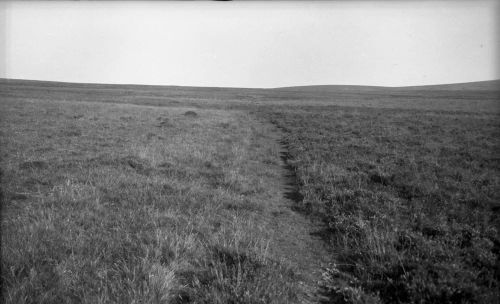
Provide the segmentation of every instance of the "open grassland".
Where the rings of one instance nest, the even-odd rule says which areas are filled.
[[[304,209],[323,220],[329,226],[322,234],[334,251],[334,262],[325,274],[324,286],[335,303],[496,303],[500,300],[500,237],[500,114],[494,107],[491,114],[437,111],[342,107],[319,108],[315,107],[285,108],[268,108],[269,118],[285,132],[291,165],[296,169]]]
[[[31,81],[8,80],[0,79],[0,96],[18,101],[34,99],[52,101],[56,100],[78,102],[98,101],[105,103],[118,103],[157,106],[187,106],[200,108],[237,109],[252,109],[256,106],[272,105],[329,107],[333,105],[346,106],[405,109],[433,110],[437,111],[488,112],[500,110],[498,102],[500,95],[500,80],[489,82],[483,82],[453,86],[423,87],[426,89],[410,88],[395,88],[352,86],[320,86],[265,89],[227,88],[160,86],[83,84]]]
[[[498,82],[440,87],[397,89],[339,86],[269,89],[237,89],[96,85],[0,80],[1,256],[2,303],[306,303],[323,299],[326,303],[500,303],[500,237],[500,110]],[[315,239],[325,242],[331,250],[322,250]],[[316,288],[321,297],[304,297]],[[324,261],[332,262],[318,277]]]
[[[270,203],[278,193],[270,186],[279,176],[275,165],[278,159],[278,147],[266,137],[272,132],[240,112],[196,109],[196,116],[185,115],[191,108],[166,108],[55,101],[22,102],[5,100],[2,104],[2,188],[4,197],[2,208],[2,303],[58,303],[69,302],[104,303],[280,303],[297,301],[300,277],[295,274],[293,266],[276,251],[271,219],[274,211]]]

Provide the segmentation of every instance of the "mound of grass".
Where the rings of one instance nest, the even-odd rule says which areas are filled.
[[[487,114],[332,107],[328,110],[311,107],[297,109],[276,110],[270,114],[270,119],[286,132],[286,141],[290,151],[290,162],[296,170],[303,199],[302,204],[327,223],[328,229],[324,232],[335,251],[335,263],[325,272],[323,286],[332,301],[338,303],[494,303],[500,299],[500,245],[498,213],[493,210],[500,198],[500,127],[498,114]]]
[[[191,117],[197,117],[198,115],[196,112],[192,111],[188,111],[184,113],[184,116]]]

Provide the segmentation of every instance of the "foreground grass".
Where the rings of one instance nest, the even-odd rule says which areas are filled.
[[[497,303],[500,299],[500,247],[498,210],[500,206],[500,118],[496,109],[492,109],[492,114],[343,107],[324,107],[276,108],[266,110],[272,122],[284,130],[292,164],[296,169],[305,210],[323,219],[329,227],[323,234],[335,251],[333,264],[325,274],[324,287],[334,303]]]
[[[239,112],[182,108],[163,108],[113,104],[5,100],[2,104],[1,130],[2,160],[2,249],[1,266],[3,303],[266,303],[294,302],[297,298],[297,280],[292,269],[273,254],[272,236],[262,215],[266,213],[266,200],[274,193],[266,181],[274,173],[261,164],[276,162],[277,155],[262,143],[267,130],[251,125],[248,117]],[[184,115],[189,110],[198,115]]]

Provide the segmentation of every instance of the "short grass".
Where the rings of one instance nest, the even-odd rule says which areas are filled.
[[[276,162],[278,153],[265,143],[266,126],[255,125],[243,112],[174,107],[165,108],[101,103],[6,99],[2,102],[1,133],[2,157],[2,303],[287,303],[297,300],[297,279],[292,267],[273,253],[272,233],[265,220],[268,207],[265,201],[275,193],[266,180],[277,174],[262,164]]]
[[[271,121],[284,130],[292,163],[297,173],[304,209],[325,221],[328,227],[322,234],[335,251],[334,262],[326,272],[323,285],[333,302],[338,303],[496,303],[500,298],[500,244],[498,211],[500,207],[500,116],[494,107],[489,114],[465,112],[341,107],[267,108]]]

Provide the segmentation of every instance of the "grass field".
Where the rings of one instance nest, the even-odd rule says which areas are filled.
[[[2,211],[1,257],[2,303],[286,303],[319,301],[345,303],[493,303],[499,300],[500,262],[499,211],[500,205],[500,99],[496,84],[398,90],[383,88],[324,87],[288,88],[269,90],[60,84],[1,80],[0,124]],[[291,207],[281,186],[285,170],[291,170],[297,192]],[[328,262],[319,278],[310,267],[319,267],[319,256]],[[313,288],[322,297],[304,297]],[[330,250],[321,251],[319,241]]]
[[[276,110],[270,118],[285,131],[293,164],[297,171],[303,202],[303,208],[325,221],[328,226],[324,233],[325,240],[335,249],[335,262],[328,270],[325,285],[333,299],[352,303],[493,303],[499,301],[499,252],[500,248],[498,211],[500,207],[500,117],[496,114],[481,114],[404,110],[370,109],[331,107],[320,112],[313,108]]]
[[[271,229],[266,229],[266,213],[273,210],[266,203],[274,194],[265,181],[273,177],[273,168],[261,167],[263,162],[273,163],[273,146],[264,145],[266,129],[251,123],[244,114],[217,110],[196,110],[197,117],[183,115],[191,108],[158,108],[108,104],[34,101],[30,102],[3,102],[2,107],[2,187],[5,192],[2,214],[2,276],[5,301],[12,303],[50,303],[80,301],[88,303],[184,302],[226,303],[231,301],[253,303],[293,299],[295,284],[293,270],[273,256]]]

